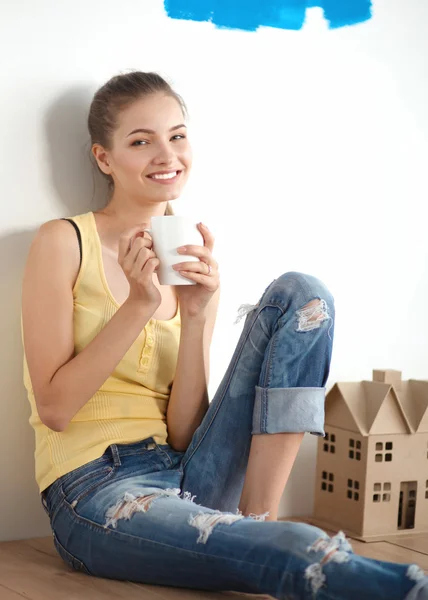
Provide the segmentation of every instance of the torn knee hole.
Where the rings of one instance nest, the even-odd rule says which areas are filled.
[[[316,552],[322,552],[322,559],[317,563],[312,564],[308,566],[305,572],[305,577],[310,583],[314,594],[316,594],[326,581],[326,577],[323,571],[323,566],[329,563],[342,563],[349,562],[352,552],[352,548],[341,530],[337,535],[332,538],[327,536],[318,538],[312,545],[307,548],[307,553]]]
[[[412,580],[417,582],[422,580],[423,578],[424,580],[425,575],[424,571],[419,566],[415,564],[414,564],[409,565],[409,566],[406,574],[408,578]]]
[[[305,305],[304,307],[296,312],[298,319],[298,324],[297,331],[308,331],[316,329],[320,327],[322,323],[330,318],[326,302],[322,299],[314,299],[314,300]]]
[[[206,543],[215,526],[221,523],[226,525],[230,525],[235,522],[244,518],[243,515],[224,514],[219,511],[216,511],[212,513],[201,512],[195,516],[191,515],[188,521],[189,525],[196,528],[199,532],[199,536],[196,543]]]
[[[107,510],[105,527],[111,526],[116,529],[118,520],[123,519],[129,520],[137,512],[147,512],[155,500],[161,497],[176,496],[180,493],[180,489],[176,488],[172,489],[161,489],[155,492],[149,494],[136,497],[132,493],[126,492],[121,500]]]
[[[238,508],[237,514],[227,513],[222,513],[221,511],[207,512],[199,512],[196,516],[190,515],[188,522],[191,526],[196,528],[199,532],[199,536],[197,539],[197,543],[206,543],[206,542],[216,526],[220,524],[230,525],[242,519],[249,518],[258,521],[264,521],[269,514],[268,512],[260,515],[251,514],[247,517],[245,517]]]

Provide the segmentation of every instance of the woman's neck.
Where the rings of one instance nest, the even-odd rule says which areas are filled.
[[[114,195],[105,208],[97,212],[109,217],[109,228],[120,232],[143,223],[147,223],[149,228],[152,216],[160,216],[164,215],[167,206],[167,202],[151,203],[145,204],[141,202],[137,202],[130,199],[118,198]]]

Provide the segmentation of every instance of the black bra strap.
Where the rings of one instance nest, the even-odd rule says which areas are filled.
[[[60,220],[65,220],[71,223],[75,229],[77,234],[80,252],[80,263],[79,268],[80,268],[82,261],[82,246],[81,233],[77,225],[72,219],[64,218]]]

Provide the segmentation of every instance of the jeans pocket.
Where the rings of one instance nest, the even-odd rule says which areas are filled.
[[[174,450],[169,444],[164,444],[162,445],[158,444],[157,447],[158,452],[162,459],[165,465],[168,470],[182,469],[182,460],[184,456],[185,452],[179,451]]]
[[[66,564],[74,570],[83,572],[88,575],[92,575],[91,574],[82,561],[81,561],[75,557],[65,549],[59,541],[55,533],[53,533],[53,537],[54,545],[59,555]]]
[[[88,495],[92,493],[103,485],[111,480],[116,470],[116,466],[106,465],[99,465],[96,467],[90,468],[90,463],[89,463],[86,470],[79,469],[75,476],[68,478],[66,483],[63,486],[63,492],[66,500],[73,508]]]

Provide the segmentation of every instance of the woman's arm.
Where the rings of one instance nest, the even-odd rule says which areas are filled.
[[[23,281],[22,302],[23,334],[26,357],[39,417],[46,426],[55,431],[63,431],[73,417],[99,389],[107,379],[140,333],[157,308],[135,300],[127,300],[102,330],[78,355],[74,356],[73,312],[73,286],[79,272],[80,254],[74,229],[67,221],[55,220],[42,225],[32,244],[29,254]]]
[[[176,372],[168,404],[167,415],[168,443],[177,450],[184,451],[188,446],[195,431],[200,424],[208,408],[209,402],[207,387],[209,380],[209,366],[210,348],[217,314],[220,292],[219,288],[212,297],[203,315],[193,316],[181,312],[181,334]]]

